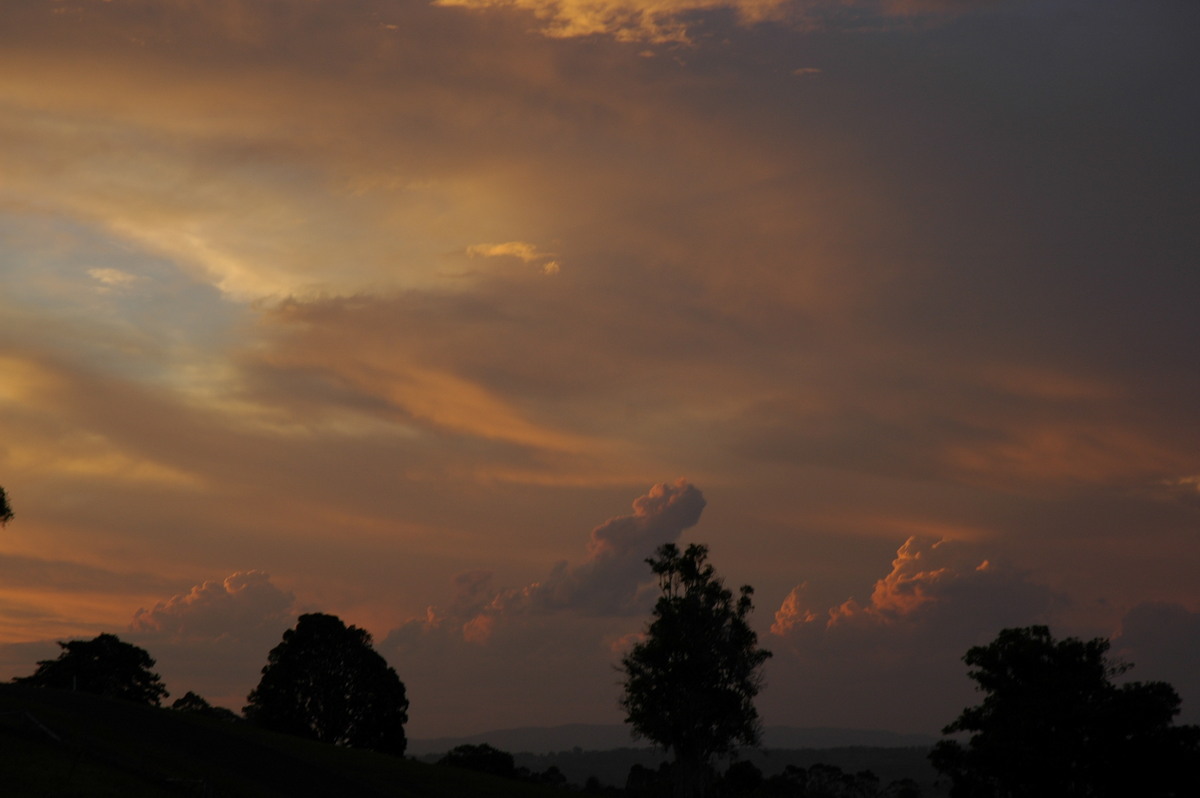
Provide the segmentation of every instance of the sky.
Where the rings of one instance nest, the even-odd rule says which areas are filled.
[[[239,710],[273,647],[302,612],[328,612],[365,629],[407,686],[413,739],[534,725],[621,722],[619,661],[648,623],[656,587],[645,561],[661,543],[703,543],[728,586],[753,585],[759,643],[773,652],[757,704],[764,723],[936,733],[977,698],[960,657],[1007,627],[1047,623],[1057,636],[1107,637],[1134,679],[1170,681],[1184,698],[1183,720],[1200,721],[1200,154],[1200,63],[1194,48],[1200,5],[1181,0],[8,0],[0,11],[0,477],[16,516],[0,533],[0,680],[28,674],[63,641],[110,632],[149,651],[174,698],[190,690]]]

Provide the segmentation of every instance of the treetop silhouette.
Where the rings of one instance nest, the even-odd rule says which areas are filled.
[[[985,699],[980,705],[967,708],[942,731],[946,734],[969,733],[965,745],[955,740],[940,741],[929,756],[935,767],[952,781],[952,798],[1007,798],[1011,796],[1087,796],[1091,798],[1115,798],[1135,795],[1147,798],[1200,795],[1200,727],[1171,725],[1180,708],[1180,698],[1171,686],[1163,682],[1113,684],[1112,679],[1125,673],[1131,666],[1108,660],[1109,642],[1103,638],[1054,640],[1046,626],[1003,629],[991,644],[971,648],[963,658]]]
[[[402,681],[384,659],[373,649],[369,632],[354,626],[347,626],[334,615],[316,613],[301,615],[295,628],[285,632],[281,643],[271,650],[259,684],[250,694],[243,714],[248,720],[270,729],[334,744],[402,755],[407,745],[404,730],[409,704]]]
[[[761,725],[753,701],[762,686],[760,668],[771,653],[757,647],[757,636],[746,621],[752,609],[753,588],[743,585],[736,600],[707,561],[708,549],[693,543],[682,553],[675,544],[664,544],[648,562],[662,590],[644,638],[622,660],[626,688],[620,703],[635,734],[673,751],[676,792],[680,795],[703,795],[709,782],[711,758],[733,751],[738,745],[756,745],[761,735]]]
[[[169,695],[158,674],[151,671],[156,662],[144,649],[122,641],[113,634],[102,634],[89,641],[77,640],[57,643],[63,650],[57,659],[39,661],[37,670],[31,676],[14,678],[13,682],[30,686],[85,692],[140,703],[158,706],[163,698]]]
[[[4,526],[14,518],[14,514],[11,508],[7,494],[4,488],[0,485],[0,527]]]

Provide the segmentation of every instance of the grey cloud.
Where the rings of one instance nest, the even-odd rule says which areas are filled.
[[[1142,681],[1166,681],[1176,688],[1183,701],[1181,722],[1194,723],[1200,721],[1200,613],[1177,603],[1165,602],[1146,602],[1134,606],[1122,619],[1118,633],[1114,636],[1112,651],[1116,658],[1134,666],[1125,678]]]
[[[639,601],[643,594],[642,588],[649,580],[645,560],[662,544],[678,541],[683,532],[698,523],[706,502],[701,492],[682,478],[671,484],[663,483],[656,485],[633,503],[634,514],[612,519],[591,531],[587,558],[577,566],[559,565],[544,582],[530,588],[527,594],[532,605],[549,609],[572,609],[595,614],[619,614],[644,611],[646,602]]]
[[[661,544],[677,541],[685,530],[697,524],[706,503],[700,490],[682,478],[672,483],[659,483],[633,502],[633,514],[616,517],[591,530],[585,560],[574,565],[564,561],[555,564],[545,578],[520,588],[497,589],[492,587],[493,572],[484,570],[465,571],[454,578],[455,596],[447,612],[431,608],[428,617],[413,620],[388,635],[389,644],[410,646],[418,644],[426,634],[464,638],[477,644],[489,641],[496,629],[515,616],[561,612],[594,617],[621,617],[646,611],[650,603],[647,586],[653,584],[645,561]]]

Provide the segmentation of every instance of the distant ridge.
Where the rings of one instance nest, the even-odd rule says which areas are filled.
[[[544,754],[579,749],[596,751],[624,748],[651,748],[645,740],[633,740],[627,725],[568,724],[554,727],[526,727],[498,730],[462,737],[409,739],[408,755],[419,756],[443,753],[463,744],[486,744],[511,753]],[[853,747],[930,747],[936,740],[934,736],[873,730],[771,726],[764,730],[763,747],[778,749],[811,749]]]

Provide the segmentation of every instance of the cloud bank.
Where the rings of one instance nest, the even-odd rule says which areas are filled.
[[[250,570],[235,572],[219,582],[207,581],[195,586],[188,592],[137,610],[122,636],[147,649],[157,659],[157,668],[175,699],[190,691],[196,692],[212,702],[240,711],[247,694],[257,683],[260,670],[266,664],[269,651],[281,640],[283,631],[294,625],[298,613],[294,594],[277,587],[266,572]]]
[[[701,491],[681,477],[673,483],[658,483],[633,502],[633,514],[615,517],[590,531],[585,560],[574,565],[562,560],[553,566],[545,578],[519,588],[494,589],[491,585],[493,572],[484,570],[471,570],[454,577],[455,598],[446,612],[430,606],[425,618],[414,620],[387,636],[390,643],[416,643],[422,634],[436,630],[448,631],[471,643],[488,643],[496,629],[508,619],[530,613],[568,613],[598,617],[625,616],[644,613],[654,601],[646,591],[652,582],[645,562],[660,545],[678,541],[683,532],[697,524],[706,503]]]
[[[803,583],[792,590],[776,610],[766,645],[777,650],[767,672],[773,696],[765,700],[774,708],[788,707],[809,717],[812,723],[848,726],[867,721],[868,717],[885,718],[895,728],[918,730],[939,716],[948,724],[964,705],[971,691],[960,659],[969,647],[987,643],[1003,628],[1050,622],[1065,599],[1024,572],[980,557],[978,545],[953,540],[911,537],[899,548],[889,573],[876,581],[868,601],[848,600],[823,611],[809,606]],[[833,693],[826,692],[833,682],[842,685]]]

